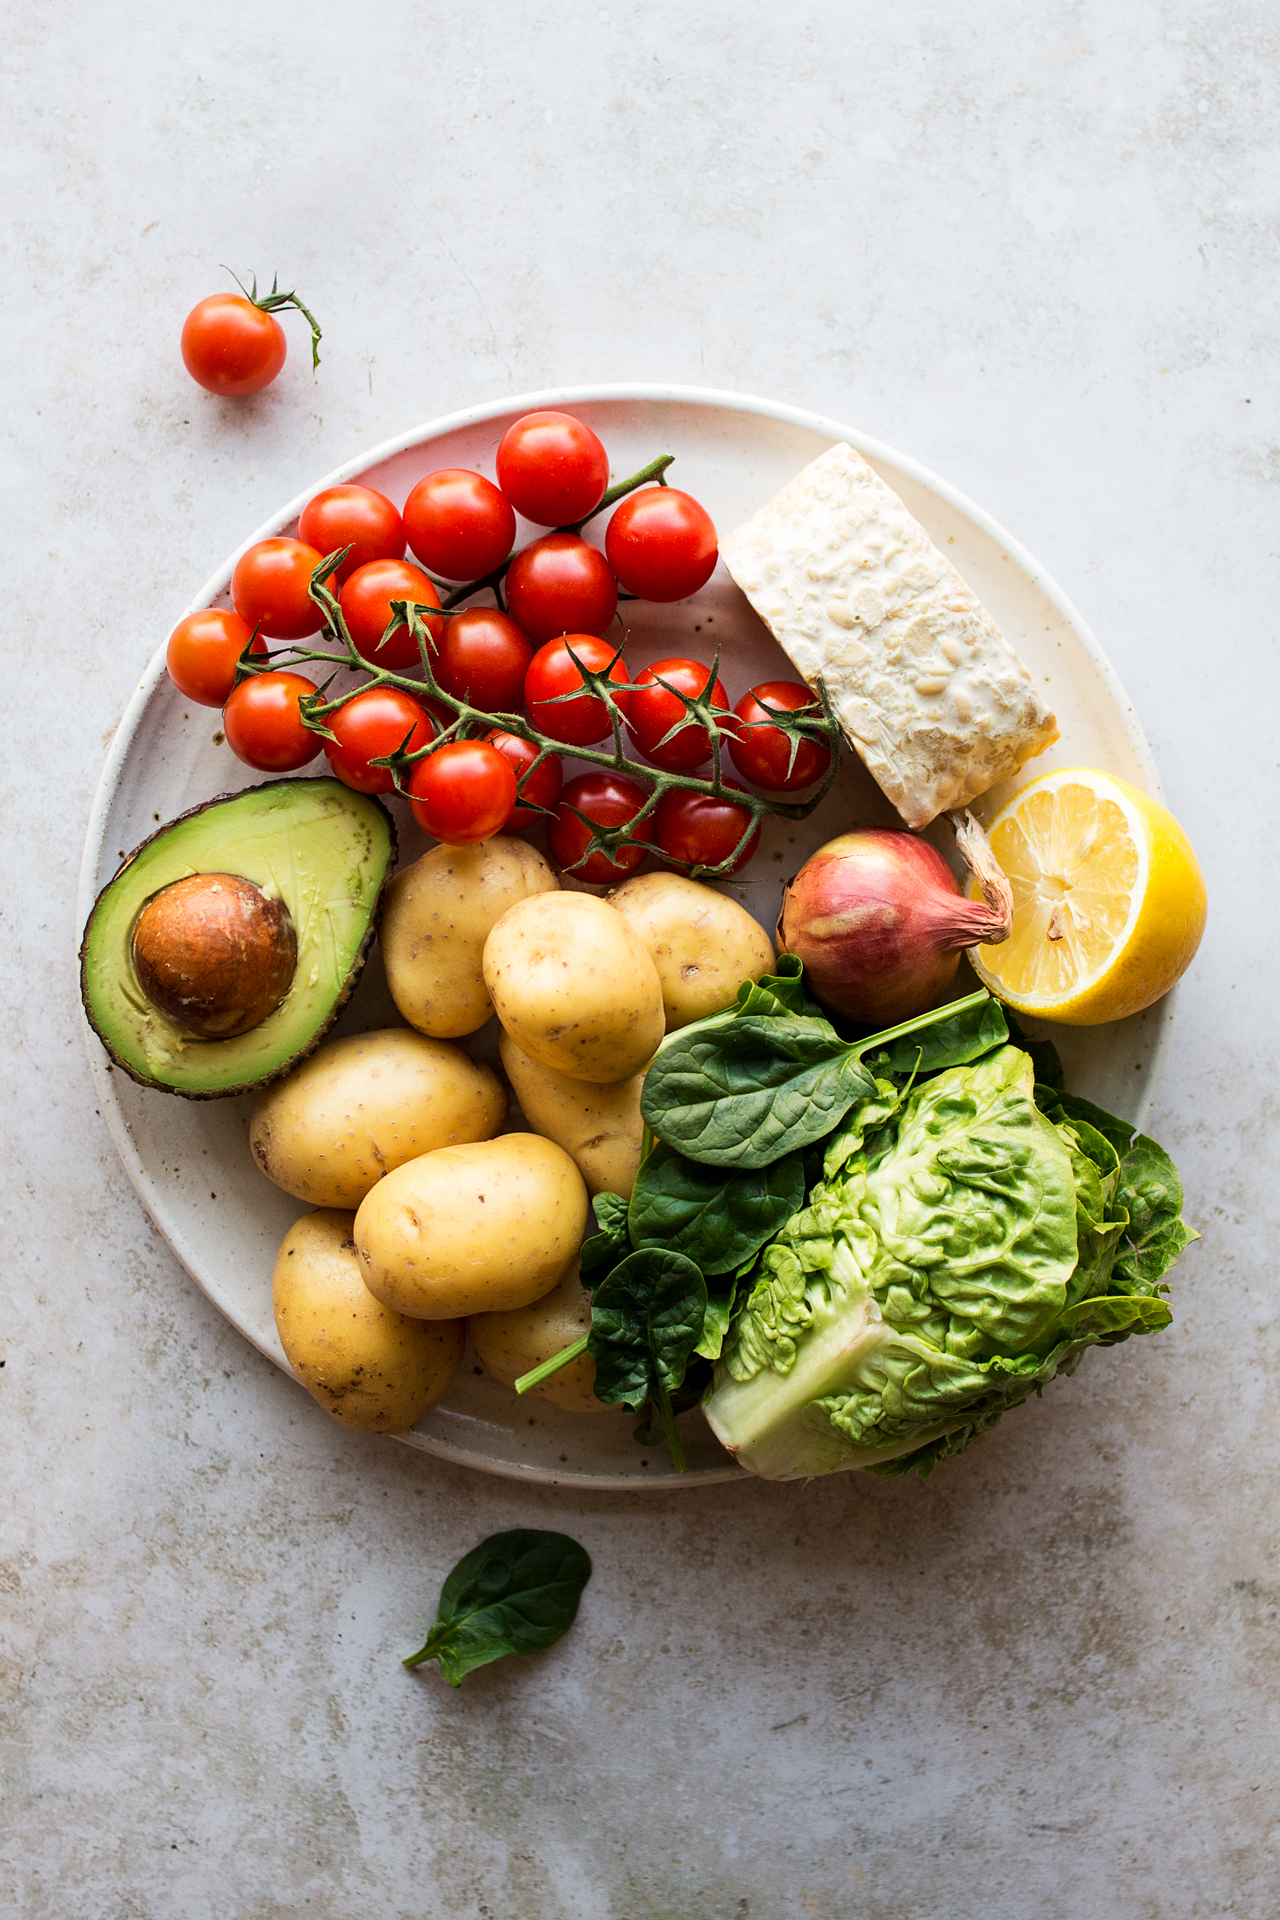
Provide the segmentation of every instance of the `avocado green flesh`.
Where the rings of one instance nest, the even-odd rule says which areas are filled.
[[[347,996],[362,958],[379,893],[394,858],[395,846],[390,820],[378,802],[329,778],[280,781],[213,803],[164,827],[135,853],[98,897],[83,944],[82,985],[88,1018],[116,1060],[142,1083],[197,1097],[239,1092],[275,1076],[315,1043]],[[158,891],[180,879],[203,872],[236,873],[283,900],[296,924],[298,959],[292,985],[277,1009],[252,1030],[234,1038],[206,1041],[184,1033],[147,1001],[132,961],[132,932],[139,912]]]

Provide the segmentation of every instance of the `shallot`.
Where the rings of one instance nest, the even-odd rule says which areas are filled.
[[[808,987],[825,1007],[869,1026],[884,1027],[903,1021],[937,1003],[954,979],[962,950],[979,943],[996,944],[1009,936],[1013,899],[981,829],[969,814],[952,816],[959,846],[984,891],[983,901],[964,898],[942,854],[915,834],[899,829],[862,829],[843,834],[816,851],[785,889],[777,930],[779,946],[803,960]]]

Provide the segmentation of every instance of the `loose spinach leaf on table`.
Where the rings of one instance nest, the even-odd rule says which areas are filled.
[[[606,1404],[640,1407],[647,1398],[657,1403],[676,1469],[684,1471],[683,1457],[674,1423],[670,1395],[682,1386],[691,1356],[701,1336],[707,1300],[706,1284],[699,1266],[681,1254],[646,1246],[633,1252],[610,1272],[595,1292],[587,1348],[596,1364],[595,1395]]]
[[[661,1141],[647,1154],[638,1175],[626,1218],[633,1246],[656,1245],[694,1260],[705,1276],[735,1272],[787,1221],[803,1202],[805,1174],[800,1153],[789,1154],[766,1168],[729,1172],[693,1161]]]
[[[1121,1236],[1112,1272],[1112,1284],[1131,1294],[1154,1294],[1163,1276],[1187,1245],[1200,1236],[1180,1219],[1183,1196],[1180,1178],[1170,1157],[1154,1140],[1138,1134],[1121,1158],[1117,1203],[1129,1212],[1129,1224]]]
[[[435,1622],[422,1649],[402,1662],[409,1669],[435,1658],[445,1679],[456,1688],[471,1670],[508,1655],[528,1655],[551,1647],[574,1622],[583,1590],[593,1570],[588,1553],[576,1542],[561,1533],[519,1528],[488,1537],[453,1567],[442,1588]]]

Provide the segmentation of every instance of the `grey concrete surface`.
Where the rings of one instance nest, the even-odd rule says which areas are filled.
[[[1260,1],[942,6],[935,0],[566,4],[166,4],[3,8],[5,879],[3,891],[4,1431],[1,1911],[38,1920],[470,1920],[906,1920],[1267,1919],[1277,1911],[1278,1542],[1275,1043],[1279,174],[1276,13]],[[103,751],[138,673],[195,585],[280,502],[364,445],[471,400],[590,379],[678,380],[766,394],[849,420],[949,477],[1015,532],[1082,607],[1132,694],[1210,881],[1212,924],[1181,998],[1180,1041],[1152,1127],[1179,1159],[1201,1241],[1178,1268],[1173,1330],[1094,1360],[924,1486],[845,1477],[791,1490],[753,1484],[644,1499],[527,1491],[340,1431],[220,1320],[148,1227],[95,1115],[75,1006],[73,894],[84,823]],[[484,1532],[517,1522],[564,1527],[588,1545],[597,1568],[574,1633],[547,1655],[482,1671],[457,1692],[398,1663],[420,1639],[446,1568]],[[187,380],[176,353],[181,318],[229,265],[295,282],[326,327],[318,379],[295,326],[284,376],[257,400],[219,403]]]

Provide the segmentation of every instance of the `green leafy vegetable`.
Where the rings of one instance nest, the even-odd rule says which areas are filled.
[[[694,1162],[665,1143],[658,1143],[647,1155],[639,1172],[626,1218],[633,1246],[656,1245],[693,1259],[706,1275],[737,1272],[800,1206],[804,1195],[804,1171],[800,1154],[788,1155],[765,1168],[729,1173]]]
[[[954,1066],[968,1064],[1008,1042],[1009,1034],[1004,1007],[989,996],[976,1001],[976,996],[938,1008],[936,1023],[915,1035],[907,1033],[884,1048],[865,1054],[867,1064],[876,1074],[912,1080]]]
[[[684,1471],[683,1456],[673,1418],[671,1395],[681,1387],[690,1358],[702,1334],[707,1297],[705,1282],[698,1266],[682,1255],[646,1246],[632,1253],[611,1271],[595,1292],[587,1347],[596,1365],[595,1394],[603,1403],[638,1407],[651,1398],[657,1406],[677,1470]]]
[[[927,1056],[941,1067],[958,1055],[966,1061],[990,1050],[1003,1036],[1003,1018],[988,994],[979,993],[928,1012],[883,1033],[855,1042],[843,1042],[826,1019],[790,1011],[777,987],[790,991],[795,983],[781,975],[768,984],[768,997],[783,1006],[751,1012],[752,995],[743,995],[738,1011],[681,1030],[664,1042],[647,1073],[641,1102],[643,1119],[655,1135],[696,1161],[715,1166],[761,1168],[832,1133],[857,1101],[877,1097],[877,1077],[862,1057],[901,1059],[904,1075],[920,1070]],[[926,1036],[936,1028],[941,1036],[936,1050]]]
[[[599,1231],[585,1240],[580,1251],[580,1272],[585,1284],[592,1275],[606,1271],[629,1251],[628,1226],[628,1202],[618,1194],[606,1191],[596,1195],[592,1202]]]
[[[519,1529],[492,1535],[460,1560],[447,1578],[441,1591],[436,1620],[423,1647],[402,1662],[410,1669],[435,1658],[445,1679],[456,1688],[471,1670],[510,1654],[525,1656],[545,1649],[556,1643],[575,1621],[582,1592],[592,1572],[590,1557],[580,1545],[562,1533]]]
[[[857,1112],[826,1146],[823,1175],[806,1204],[762,1251],[756,1281],[734,1316],[705,1411],[720,1439],[753,1471],[784,1480],[852,1466],[884,1473],[933,1471],[1060,1372],[1072,1372],[1086,1349],[1167,1325],[1168,1307],[1153,1296],[1153,1270],[1163,1272],[1188,1235],[1176,1215],[1181,1193],[1166,1155],[1137,1140],[1123,1156],[1112,1139],[1121,1123],[1095,1109],[1106,1131],[1064,1095],[1056,1120],[1036,1107],[1033,1064],[1026,1051],[1009,1046],[926,1080],[874,1127],[859,1124]],[[1130,1196],[1148,1207],[1136,1236],[1128,1213]],[[1132,1283],[1123,1262],[1147,1268],[1141,1288]]]

